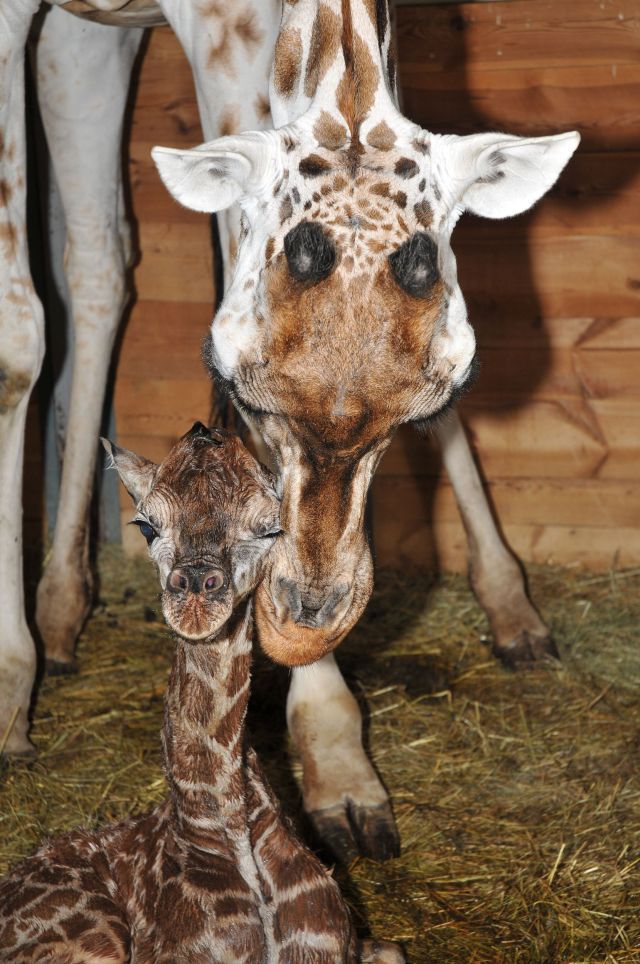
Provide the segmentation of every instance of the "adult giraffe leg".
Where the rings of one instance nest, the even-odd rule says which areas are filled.
[[[25,422],[29,397],[40,370],[44,351],[44,332],[42,308],[33,288],[30,274],[25,221],[26,170],[24,118],[24,46],[31,21],[40,0],[11,0],[0,5],[0,496],[0,750],[13,753],[29,752],[32,748],[28,738],[28,712],[36,665],[36,651],[25,619],[22,550],[22,484]]]
[[[92,582],[88,556],[89,512],[93,489],[99,428],[113,343],[127,297],[125,277],[129,255],[128,231],[122,216],[121,153],[122,126],[132,67],[143,33],[138,28],[114,28],[83,21],[54,8],[46,15],[36,54],[38,89],[43,122],[65,213],[67,232],[65,268],[71,300],[75,338],[75,349],[71,396],[57,520],[50,558],[37,593],[37,620],[50,666],[60,669],[72,665],[74,646],[91,606]]]
[[[399,855],[399,839],[388,797],[363,748],[362,741],[362,720],[358,704],[346,685],[333,655],[329,654],[312,666],[293,669],[287,704],[287,717],[289,729],[303,762],[303,796],[304,808],[315,830],[327,849],[338,859],[346,863],[359,854],[382,860]]]
[[[469,574],[472,588],[489,619],[493,636],[493,653],[510,667],[549,656],[557,657],[557,651],[549,631],[528,597],[523,571],[518,561],[502,540],[489,506],[460,418],[455,411],[438,426],[437,433],[442,447],[444,463],[452,483],[467,536],[469,551]]]

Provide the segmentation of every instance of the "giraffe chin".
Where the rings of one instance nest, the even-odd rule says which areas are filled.
[[[289,619],[285,623],[276,624],[273,615],[273,606],[263,583],[254,596],[254,618],[260,644],[267,656],[275,662],[289,667],[309,665],[325,656],[336,648],[346,636],[352,625],[352,620],[346,624],[344,620],[340,625],[327,630],[302,626]]]
[[[212,604],[189,593],[184,598],[177,598],[165,592],[162,599],[163,614],[168,624],[173,631],[184,640],[195,643],[205,641],[216,635],[230,618],[232,611],[231,599],[224,601],[218,601]]]

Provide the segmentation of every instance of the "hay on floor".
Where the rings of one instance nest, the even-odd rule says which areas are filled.
[[[404,941],[411,962],[640,962],[640,646],[640,570],[598,575],[542,567],[532,573],[532,593],[552,626],[563,659],[560,665],[511,674],[494,662],[485,643],[486,621],[462,577],[446,577],[432,583],[423,575],[378,573],[378,586],[365,617],[340,652],[341,665],[367,709],[367,738],[372,755],[392,797],[402,837],[403,857],[384,865],[362,860],[338,875],[360,925],[381,937]],[[79,644],[80,675],[43,681],[32,731],[38,759],[8,764],[0,788],[0,872],[35,847],[43,837],[78,824],[95,825],[146,809],[164,796],[158,733],[171,644],[159,610],[157,585],[149,564],[110,551],[102,554],[100,602]],[[284,707],[287,672],[257,659],[250,724],[275,787],[289,813],[299,813],[298,768],[285,734]]]

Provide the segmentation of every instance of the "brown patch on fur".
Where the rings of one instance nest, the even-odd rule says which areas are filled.
[[[275,243],[274,238],[270,237],[267,242],[265,250],[265,260],[270,261],[274,253]]]
[[[394,146],[396,142],[396,136],[392,129],[385,121],[382,121],[371,129],[367,136],[367,143],[376,150],[387,151],[391,150]]]
[[[419,168],[417,164],[413,159],[402,157],[396,162],[394,170],[397,175],[405,179],[413,178],[419,171]]]
[[[313,97],[317,89],[336,57],[340,46],[341,37],[340,21],[326,3],[320,3],[313,25],[304,84],[304,92],[307,97]]]
[[[14,249],[17,241],[17,230],[11,221],[3,223],[0,223],[0,240],[3,242],[12,250]]]
[[[7,206],[11,198],[13,193],[13,189],[6,179],[0,179],[0,200],[4,206]]]
[[[281,226],[287,221],[290,219],[293,213],[293,207],[290,195],[286,194],[281,203],[279,213]]]
[[[330,150],[337,150],[345,146],[347,139],[347,132],[343,125],[333,117],[326,111],[322,111],[314,124],[313,133],[320,146]]]
[[[424,178],[419,182],[418,189],[421,193],[425,190],[426,186],[426,179]]]
[[[414,205],[414,212],[418,221],[422,226],[427,228],[432,224],[433,218],[433,212],[429,202],[425,199]]]
[[[207,67],[211,69],[220,66],[229,76],[233,76],[233,42],[236,37],[247,49],[256,47],[262,42],[263,33],[257,26],[254,10],[246,9],[237,15],[235,19],[229,18],[227,5],[217,0],[211,0],[200,9],[200,13],[206,18],[215,17],[221,19],[220,32],[220,38],[217,44],[212,43],[207,59]]]
[[[271,115],[269,100],[267,96],[261,93],[257,95],[254,105],[257,118],[262,121],[265,121],[269,119]]]
[[[371,187],[371,193],[383,197],[390,197],[389,182],[378,182]]]
[[[399,191],[394,195],[392,197],[396,204],[402,209],[406,208],[407,200],[407,194],[401,191]]]
[[[274,81],[276,90],[281,96],[288,97],[292,96],[299,81],[303,54],[301,35],[299,28],[288,27],[279,34],[275,49],[274,62]]]
[[[346,179],[343,175],[337,175],[333,181],[333,187],[335,191],[342,191],[346,187],[348,183]]]
[[[264,34],[257,25],[254,11],[249,9],[239,16],[235,23],[235,32],[242,42],[247,48],[256,47],[261,44]]]
[[[27,375],[20,373],[13,374],[8,368],[4,368],[0,359],[0,414],[4,414],[15,408],[30,389],[31,383]]]
[[[237,128],[235,118],[238,111],[237,107],[233,105],[229,105],[224,110],[221,115],[219,127],[219,132],[220,136],[229,136],[237,133]]]
[[[235,237],[231,235],[229,242],[229,255],[231,264],[235,264],[236,259],[237,255],[237,243]]]
[[[424,155],[430,155],[430,147],[429,143],[424,141],[419,138],[414,138],[412,145],[415,149]]]
[[[243,288],[245,291],[249,290],[254,287],[256,281],[252,278],[250,278],[245,281]]]
[[[353,33],[349,7],[348,14],[344,19],[342,41],[345,60],[345,72],[336,91],[336,102],[339,110],[346,122],[353,139],[357,136],[361,125],[373,105],[379,81],[379,72],[364,41],[357,33]]]
[[[306,178],[314,178],[327,173],[332,170],[331,164],[324,158],[316,154],[311,154],[301,160],[299,164],[299,172]]]

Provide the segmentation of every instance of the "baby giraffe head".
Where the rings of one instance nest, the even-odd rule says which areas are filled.
[[[263,561],[280,532],[279,521],[280,506],[270,473],[255,460],[236,436],[219,429],[209,429],[197,421],[190,431],[179,440],[159,465],[103,439],[103,443],[120,477],[136,506],[135,524],[147,542],[150,555],[158,569],[162,591],[163,614],[170,627],[182,638],[192,641],[210,639],[224,626],[238,602],[255,588],[262,577]]]

